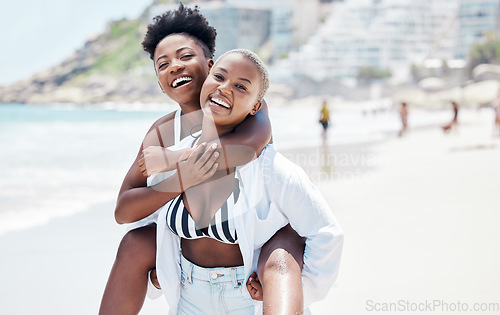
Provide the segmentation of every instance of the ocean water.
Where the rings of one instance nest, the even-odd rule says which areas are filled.
[[[155,111],[111,110],[103,108],[64,106],[43,106],[7,105],[1,104],[0,112],[0,234],[11,230],[25,228],[45,223],[53,217],[68,215],[85,210],[97,203],[114,200],[118,192],[122,180],[139,149],[142,138],[152,123],[164,113]]]
[[[123,107],[58,105],[40,106],[13,104],[0,104],[0,234],[45,223],[54,217],[71,215],[89,209],[93,204],[115,200],[123,178],[138,152],[142,140],[153,121],[176,108],[170,104],[164,106],[132,105]],[[332,125],[328,140],[330,145],[381,140],[396,133],[401,127],[397,113],[388,111],[374,115],[366,115],[357,110],[332,111]],[[318,122],[319,108],[312,106],[270,108],[274,140],[278,149],[288,149],[321,145],[321,127]],[[451,117],[449,112],[418,112],[410,117],[410,126],[420,126],[444,122]]]

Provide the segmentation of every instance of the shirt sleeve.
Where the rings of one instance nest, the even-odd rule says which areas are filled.
[[[337,277],[339,269],[343,244],[343,232],[326,201],[301,168],[286,159],[286,162],[272,163],[279,171],[289,173],[284,177],[278,174],[276,179],[283,182],[279,185],[272,185],[276,187],[274,191],[275,196],[271,202],[287,217],[293,229],[302,237],[306,237],[302,275],[304,299],[305,307],[316,301],[325,298]]]

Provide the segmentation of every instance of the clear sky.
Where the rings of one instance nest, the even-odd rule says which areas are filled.
[[[152,0],[1,0],[0,5],[0,85],[8,84],[28,77],[34,73],[57,64],[83,45],[87,38],[104,30],[108,21],[125,17],[130,18],[138,17],[146,6],[152,3]]]

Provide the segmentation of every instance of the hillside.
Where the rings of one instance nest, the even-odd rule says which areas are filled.
[[[0,88],[0,102],[9,103],[32,103],[39,104],[68,102],[81,104],[86,103],[97,103],[110,101],[119,102],[160,102],[166,100],[158,88],[151,62],[147,54],[143,52],[141,44],[149,20],[146,8],[144,15],[139,18],[131,20],[124,19],[117,21],[110,22],[104,32],[94,38],[87,41],[82,48],[74,53],[60,64],[47,70],[40,72],[25,80]]]

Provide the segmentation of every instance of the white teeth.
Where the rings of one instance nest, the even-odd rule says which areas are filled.
[[[218,98],[212,98],[211,101],[223,107],[230,109],[230,107],[227,103],[222,100]]]
[[[178,86],[181,82],[188,82],[192,81],[192,77],[179,77],[181,78],[177,78],[172,84],[173,89],[174,88]]]

